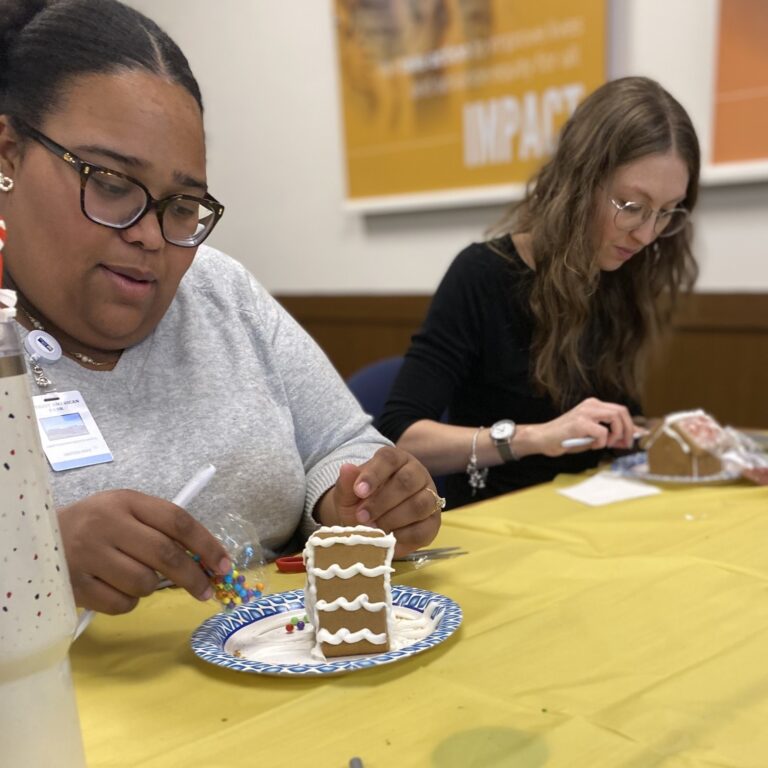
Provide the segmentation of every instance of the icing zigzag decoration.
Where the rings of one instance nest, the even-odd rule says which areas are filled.
[[[322,527],[308,539],[304,552],[307,577],[305,592],[305,605],[315,632],[313,656],[320,658],[385,652],[389,650],[392,634],[390,574],[394,571],[391,565],[396,537],[377,529],[364,526],[344,527]]]

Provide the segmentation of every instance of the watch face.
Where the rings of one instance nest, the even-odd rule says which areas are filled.
[[[512,436],[514,428],[513,422],[506,420],[494,424],[491,430],[491,437],[495,440],[507,440]]]

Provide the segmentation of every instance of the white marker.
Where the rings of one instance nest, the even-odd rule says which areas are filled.
[[[211,464],[208,464],[203,467],[190,479],[173,499],[172,503],[184,508],[204,489],[216,472],[216,468]]]
[[[569,438],[562,441],[561,444],[562,447],[567,449],[586,446],[591,444],[596,439],[593,437],[587,436],[585,437]]]
[[[216,468],[211,464],[207,464],[198,471],[183,487],[173,499],[172,503],[184,508],[204,489],[216,472]],[[78,638],[87,627],[92,619],[94,614],[93,609],[87,609],[81,614],[73,636],[73,642]],[[171,585],[168,579],[163,579],[158,584],[156,589]]]
[[[561,441],[561,446],[566,449],[586,446],[594,442],[596,438],[591,436],[584,436],[586,437],[569,438]],[[646,433],[640,432],[633,433],[633,441],[639,440]]]

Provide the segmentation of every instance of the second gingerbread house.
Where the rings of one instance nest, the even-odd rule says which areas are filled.
[[[723,471],[722,455],[728,448],[730,443],[727,432],[717,421],[701,409],[674,413],[667,416],[643,441],[642,445],[647,452],[649,473],[662,476],[684,476],[699,478],[715,475]]]

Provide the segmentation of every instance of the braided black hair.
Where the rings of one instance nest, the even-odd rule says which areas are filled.
[[[0,0],[0,114],[6,114],[32,125],[40,125],[48,114],[55,109],[67,84],[78,76],[140,69],[163,77],[184,87],[194,97],[202,112],[202,100],[199,87],[186,58],[175,42],[155,23],[137,11],[115,0]]]

